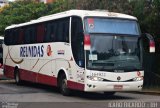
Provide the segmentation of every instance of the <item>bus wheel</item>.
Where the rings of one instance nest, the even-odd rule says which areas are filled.
[[[20,69],[16,68],[14,73],[15,73],[14,77],[15,75],[15,80],[17,85],[20,85],[21,83],[19,72],[19,70]]]
[[[115,93],[116,92],[104,92],[104,95],[107,97],[113,96]]]
[[[61,93],[65,96],[69,96],[70,95],[70,91],[67,86],[67,80],[65,75],[63,73],[60,78],[60,89]]]

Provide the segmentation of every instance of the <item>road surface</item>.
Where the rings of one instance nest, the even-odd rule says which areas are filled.
[[[113,96],[109,97],[105,97],[102,93],[91,93],[77,92],[73,92],[73,95],[68,97],[64,96],[61,95],[56,88],[37,84],[24,83],[26,84],[19,86],[16,85],[14,80],[1,80],[0,83],[0,103],[1,101],[0,108],[7,108],[44,108],[42,107],[49,108],[62,108],[112,108],[130,108],[135,108],[133,107],[140,108],[160,108],[160,96],[156,95],[148,95],[132,93],[118,92]]]

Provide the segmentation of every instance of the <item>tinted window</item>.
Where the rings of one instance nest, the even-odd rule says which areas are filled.
[[[43,42],[43,40],[45,33],[45,28],[44,24],[38,24],[37,27],[37,33],[36,38],[36,42],[39,43]]]
[[[17,44],[18,36],[19,38],[19,33],[18,29],[15,29],[15,31],[14,29],[12,33],[14,34],[12,34],[11,39],[13,39],[11,43],[12,44],[14,45]]]
[[[63,38],[64,42],[69,42],[69,18],[67,19],[63,22]]]
[[[46,36],[44,38],[45,42],[69,42],[69,18],[62,18],[64,19],[54,20],[46,23]]]
[[[35,27],[33,26],[28,26],[25,30],[25,34],[24,43],[26,44],[35,43],[36,42],[35,39],[36,41],[35,36],[36,36],[35,31]]]
[[[65,18],[58,21],[58,29],[56,35],[57,33],[57,40],[55,41],[62,42],[69,42],[69,18]]]
[[[56,37],[56,35],[57,23],[55,22],[48,22],[46,25],[46,34],[44,38],[45,42],[54,42]]]
[[[19,33],[18,44],[23,44],[24,42],[24,30],[23,29],[19,29]]]
[[[12,32],[13,34],[13,30],[12,29],[10,30],[6,30],[5,32],[5,36],[4,40],[5,44],[10,45],[12,44],[13,37],[12,39],[13,35]]]
[[[25,26],[27,27],[16,28],[10,29],[5,31],[5,44],[8,45],[25,44],[39,43],[46,42],[69,42],[69,21],[70,17],[66,18],[50,21],[33,25]]]
[[[78,66],[79,65],[80,67],[84,67],[85,66],[84,61],[84,47],[83,42],[84,38],[83,31],[83,26],[81,18],[77,17],[72,17],[72,21],[71,28],[72,32],[71,33],[71,38],[72,50],[74,58]]]
[[[63,31],[64,33],[63,28],[63,22],[59,21],[58,20],[58,25],[56,33],[56,37],[57,37],[56,41],[59,42],[64,41],[63,38]]]

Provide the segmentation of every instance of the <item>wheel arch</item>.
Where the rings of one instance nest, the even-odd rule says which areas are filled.
[[[62,68],[58,71],[57,78],[57,86],[59,86],[59,79],[62,74],[64,74],[65,75],[67,80],[69,79],[69,77],[67,73],[67,70]]]
[[[15,65],[14,70],[14,79],[17,71],[16,72],[17,68],[19,71],[19,66],[17,65]]]
[[[14,69],[18,69],[17,68],[19,69],[20,67],[17,63],[14,67]]]

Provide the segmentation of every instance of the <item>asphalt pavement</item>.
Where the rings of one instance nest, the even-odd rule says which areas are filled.
[[[142,92],[118,92],[113,96],[107,97],[105,96],[101,93],[90,93],[75,91],[73,91],[71,96],[62,96],[57,88],[49,86],[38,84],[28,83],[24,83],[24,84],[20,86],[16,85],[14,80],[0,80],[0,108],[51,108],[160,108],[160,97],[159,93],[155,94]]]

